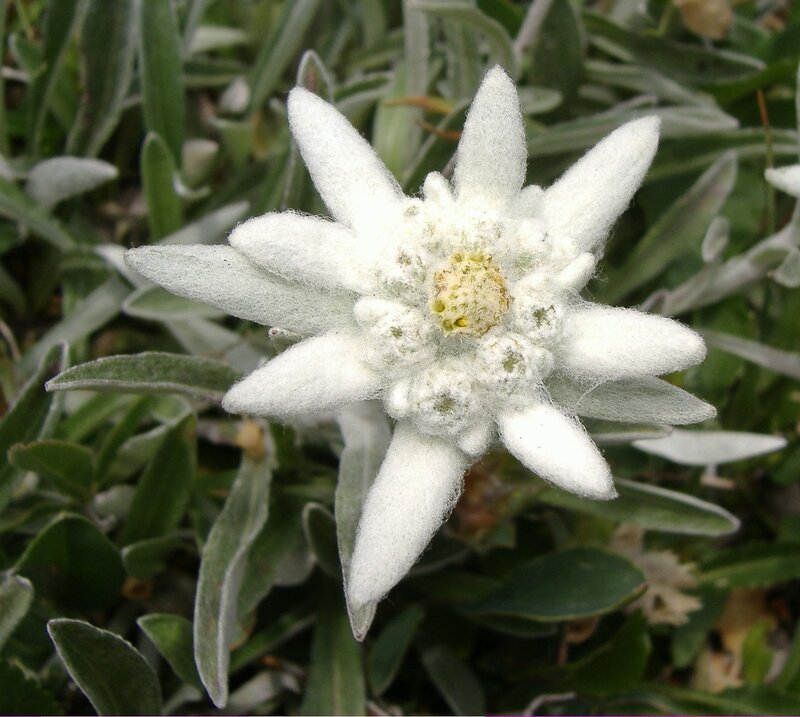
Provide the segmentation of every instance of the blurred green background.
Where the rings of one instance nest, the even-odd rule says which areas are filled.
[[[3,12],[0,138],[0,713],[11,714],[367,714],[793,714],[800,703],[800,445],[797,441],[800,364],[800,216],[793,199],[763,181],[764,168],[798,162],[796,83],[800,46],[800,7],[789,0],[553,0],[5,0]],[[377,417],[343,438],[337,424],[300,429],[229,417],[217,405],[235,378],[283,348],[283,337],[155,289],[125,267],[124,248],[157,243],[218,243],[243,218],[286,208],[325,213],[287,131],[287,90],[298,84],[333,102],[372,143],[408,193],[415,194],[427,172],[448,168],[473,93],[487,68],[499,62],[519,84],[530,153],[528,182],[547,185],[596,140],[632,117],[656,113],[663,118],[662,144],[645,184],[613,233],[600,276],[588,287],[594,299],[674,315],[705,334],[710,350],[706,363],[670,380],[714,404],[720,412],[698,449],[679,448],[671,461],[636,449],[634,439],[664,434],[663,427],[588,422],[613,468],[622,496],[613,503],[590,503],[547,487],[498,450],[473,468],[453,516],[409,576],[385,600],[364,643],[355,643],[344,611],[333,505],[340,470],[374,471],[386,423]]]

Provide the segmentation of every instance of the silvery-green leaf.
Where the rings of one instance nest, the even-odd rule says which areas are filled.
[[[137,623],[153,643],[176,674],[186,683],[193,686],[200,687],[200,681],[192,657],[192,626],[190,621],[180,615],[151,613],[137,619]]]
[[[236,624],[239,594],[249,549],[268,517],[269,496],[272,474],[272,444],[265,438],[265,457],[259,460],[244,456],[240,470],[226,501],[225,506],[213,526],[203,549],[195,603],[194,626],[194,640],[195,660],[202,682],[215,705],[221,708],[226,704],[228,695],[228,669],[230,658],[230,645]]]
[[[75,241],[69,233],[54,219],[48,213],[44,211],[29,197],[25,194],[11,181],[0,178],[0,216],[14,220],[20,223],[33,233],[45,240],[61,251],[69,250],[75,246]]]
[[[796,379],[800,379],[800,354],[773,348],[764,344],[717,331],[705,330],[701,332],[709,346],[732,354],[763,367]]]
[[[794,248],[789,251],[781,264],[771,275],[773,280],[785,287],[794,289],[800,287],[800,250]]]
[[[458,715],[469,715],[484,714],[486,710],[486,700],[482,685],[472,669],[454,654],[446,646],[433,643],[422,649],[421,661],[431,680],[454,713]]]
[[[29,379],[18,391],[0,422],[0,456],[5,457],[9,449],[16,443],[27,442],[46,437],[53,431],[61,412],[61,401],[56,400],[45,391],[44,383],[59,372],[64,370],[67,363],[67,344],[58,343],[45,352],[38,366]],[[7,461],[0,462],[0,511],[5,507],[22,478],[22,474]]]
[[[169,245],[210,244],[219,243],[236,224],[249,214],[250,204],[246,200],[226,205],[213,211],[196,221],[188,224],[160,240],[158,244]]]
[[[359,402],[347,408],[339,415],[338,420],[345,444],[339,461],[339,474],[335,496],[336,527],[340,560],[344,577],[345,593],[358,523],[365,498],[387,451],[392,436],[388,422],[379,405],[374,402]],[[348,611],[353,632],[357,640],[363,640],[374,616],[376,604],[371,604],[354,611],[348,604]]]
[[[692,431],[676,429],[666,438],[634,441],[633,445],[640,450],[659,456],[683,465],[701,466],[731,462],[761,455],[782,449],[786,444],[786,440],[781,437],[752,433],[728,431]]]
[[[192,301],[170,293],[160,287],[148,286],[137,290],[128,296],[122,306],[122,311],[128,315],[147,320],[166,321],[177,321],[195,318],[221,318],[226,314],[213,307]]]
[[[447,21],[462,23],[477,30],[484,36],[489,47],[493,60],[499,64],[513,77],[517,76],[518,70],[511,39],[506,30],[498,21],[484,13],[476,4],[467,0],[412,0],[411,7],[442,18]]]
[[[27,613],[33,599],[33,587],[28,579],[14,575],[6,575],[0,584],[0,652],[11,634],[22,619]]]
[[[718,506],[683,493],[644,483],[615,478],[615,486],[620,494],[614,501],[599,501],[587,499],[553,488],[548,488],[537,495],[537,500],[546,504],[581,513],[598,516],[619,522],[628,522],[637,524],[648,530],[679,534],[714,536],[726,535],[738,529],[740,522],[735,516]]]
[[[733,188],[737,173],[737,158],[735,153],[729,152],[721,157],[654,223],[619,267],[609,272],[608,279],[603,285],[604,300],[614,304],[627,294],[663,271],[683,253],[700,243],[710,222],[716,217]]]
[[[238,28],[213,25],[199,25],[194,31],[188,50],[190,54],[199,54],[215,50],[233,47],[240,45],[247,44],[249,40],[247,34]]]
[[[295,0],[295,2],[285,4],[281,15],[273,27],[272,33],[262,44],[250,78],[251,94],[251,109],[259,109],[272,93],[286,68],[295,56],[302,42],[306,31],[316,15],[320,5],[320,0]]]
[[[139,72],[145,129],[162,137],[169,148],[176,163],[180,161],[183,142],[185,118],[185,105],[180,40],[174,3],[159,0],[138,0],[140,28],[139,41]]]
[[[80,34],[81,74],[84,80],[80,109],[69,135],[67,149],[69,154],[96,156],[118,123],[131,80],[138,34],[137,0],[89,0],[89,7],[82,25]]]
[[[141,151],[140,164],[142,178],[143,192],[147,208],[147,215],[152,240],[161,239],[180,229],[183,224],[183,209],[180,197],[175,190],[174,178],[177,172],[175,160],[168,145],[160,135],[152,131],[147,134]]]
[[[88,0],[58,0],[47,4],[44,25],[42,48],[43,70],[36,76],[31,84],[29,98],[31,116],[28,127],[30,146],[34,153],[38,152],[42,131],[52,95],[55,90],[66,49],[73,33],[82,20],[88,6]]]
[[[243,374],[253,370],[263,361],[264,351],[237,333],[218,324],[202,318],[194,318],[186,320],[168,322],[166,326],[170,332],[189,354],[204,356],[214,356],[229,364]]]
[[[700,422],[713,418],[716,414],[714,407],[689,393],[663,380],[653,377],[644,377],[603,383],[589,390],[563,379],[548,382],[548,388],[553,399],[570,411],[586,417],[631,423],[648,423],[678,425]]]
[[[127,714],[162,714],[160,686],[154,670],[133,646],[114,633],[100,629],[86,622],[69,619],[49,620],[47,629],[66,668],[72,678],[88,698],[99,715]]]
[[[730,231],[730,222],[725,216],[718,216],[711,221],[701,244],[701,254],[704,262],[709,263],[714,261],[719,258],[722,252],[728,244]]]
[[[299,711],[300,715],[347,714],[359,715],[365,713],[366,702],[365,687],[360,647],[351,634],[338,593],[339,586],[331,585],[329,580],[316,589],[318,606],[309,671],[303,698]]]
[[[103,391],[143,393],[175,393],[217,401],[241,375],[227,364],[199,356],[188,356],[163,352],[143,352],[135,355],[105,357],[68,369],[46,383],[48,391],[84,389]]]
[[[117,177],[118,173],[116,167],[102,160],[76,157],[52,157],[36,164],[29,174],[26,190],[29,196],[45,209],[50,209],[62,201],[89,191]]]

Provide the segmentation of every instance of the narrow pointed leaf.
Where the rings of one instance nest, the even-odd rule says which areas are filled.
[[[7,575],[0,584],[0,652],[11,634],[22,619],[27,613],[33,599],[33,587],[29,580],[23,577],[14,575]]]
[[[169,148],[176,163],[180,162],[184,133],[185,109],[180,40],[173,3],[160,0],[139,0],[140,25],[139,42],[139,57],[145,127],[163,138]]]
[[[549,488],[538,494],[536,499],[543,503],[584,514],[593,515],[615,521],[635,523],[648,530],[679,534],[714,536],[726,535],[737,530],[740,524],[739,519],[721,507],[686,494],[655,486],[617,478],[614,483],[620,496],[612,501],[597,501],[585,499],[565,492]]]
[[[89,6],[80,32],[80,55],[84,89],[80,109],[68,139],[68,154],[96,156],[118,123],[131,80],[138,33],[137,0],[89,0]]]
[[[120,541],[124,545],[148,539],[162,537],[177,528],[187,507],[191,494],[195,477],[196,446],[194,434],[195,426],[194,416],[190,415],[179,423],[166,434],[161,445],[139,481]]]
[[[203,549],[195,604],[194,627],[195,662],[203,684],[212,700],[219,707],[225,706],[228,695],[228,669],[230,658],[230,643],[236,623],[239,594],[249,549],[268,517],[269,493],[272,473],[269,458],[255,460],[245,457],[222,512],[214,524]]]
[[[143,187],[152,241],[160,239],[180,229],[183,224],[183,211],[181,201],[175,190],[174,179],[177,171],[176,164],[169,147],[160,135],[152,131],[147,134],[142,150],[140,163]]]
[[[188,396],[218,401],[235,381],[240,377],[240,373],[228,365],[208,358],[160,352],[144,352],[136,355],[107,357],[73,367],[61,373],[47,383],[47,391],[86,389],[100,391],[139,393],[175,393]]]

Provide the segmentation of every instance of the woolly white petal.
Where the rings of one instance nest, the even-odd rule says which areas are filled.
[[[355,326],[352,313],[353,297],[350,293],[334,293],[311,292],[305,287],[288,284],[261,271],[231,247],[192,245],[188,246],[148,246],[126,252],[125,259],[128,265],[155,283],[173,293],[186,298],[215,306],[234,316],[270,326],[277,326],[305,335],[320,333],[332,329],[341,329]]]
[[[765,172],[765,177],[774,187],[795,197],[800,199],[800,164],[797,164],[779,168],[768,168]]]
[[[628,309],[595,305],[573,310],[565,317],[564,336],[556,355],[556,366],[566,373],[583,380],[594,381],[616,380],[632,377],[663,374],[684,369],[702,361],[706,352],[704,341],[696,332],[671,319]]]
[[[463,475],[470,461],[453,443],[418,433],[408,422],[399,422],[389,450],[366,499],[360,520],[352,560],[348,587],[350,603],[356,606],[380,599],[408,572],[452,509],[461,491]]]
[[[495,67],[487,73],[469,110],[457,151],[454,173],[454,184],[458,200],[484,202],[502,209],[515,199],[524,182],[527,156],[527,148],[517,92],[512,81],[500,67]]]
[[[334,289],[343,287],[357,291],[364,291],[367,271],[360,260],[360,254],[356,248],[356,237],[342,226],[317,217],[304,216],[289,212],[267,214],[253,218],[237,226],[229,238],[229,243],[254,263],[286,279]]]
[[[362,364],[363,347],[359,338],[339,335],[327,335],[308,339],[288,349],[234,385],[223,398],[222,407],[232,413],[242,413],[275,417],[287,420],[308,420],[331,414],[355,401],[374,397],[382,386],[381,376]]]
[[[592,148],[553,185],[545,191],[540,212],[551,233],[571,237],[582,250],[589,250],[605,239],[613,223],[626,208],[643,179],[656,151],[660,124],[658,117],[647,117],[627,123],[613,132]]]
[[[334,218],[349,227],[367,232],[384,223],[387,215],[398,211],[403,195],[398,184],[383,164],[373,149],[338,110],[314,94],[297,86],[289,93],[288,110],[290,128],[317,189]]]
[[[565,490],[587,497],[606,500],[616,497],[609,468],[599,451],[581,424],[567,416],[551,405],[541,404],[521,411],[502,415],[497,419],[501,438],[508,450],[530,470],[545,480]]]

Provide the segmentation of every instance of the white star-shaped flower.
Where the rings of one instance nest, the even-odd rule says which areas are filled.
[[[615,497],[609,467],[583,427],[555,391],[578,398],[609,381],[618,393],[702,361],[706,351],[701,337],[683,325],[663,317],[589,303],[578,295],[593,273],[603,241],[640,184],[657,148],[659,121],[653,117],[627,123],[598,144],[548,189],[523,185],[526,173],[526,142],[516,89],[501,68],[487,73],[471,107],[458,148],[452,184],[436,172],[426,177],[421,198],[407,198],[370,146],[335,108],[307,90],[295,88],[288,97],[289,124],[314,183],[335,221],[288,212],[266,214],[239,225],[230,236],[230,246],[144,247],[128,253],[129,264],[154,282],[181,296],[215,305],[233,315],[297,332],[305,338],[233,386],[222,401],[228,411],[294,421],[329,415],[358,400],[379,399],[396,423],[393,441],[363,506],[348,581],[348,601],[354,609],[382,598],[413,565],[458,499],[465,471],[497,437],[527,468],[558,487],[596,499]],[[693,398],[702,408],[686,421],[707,419],[714,410]]]

